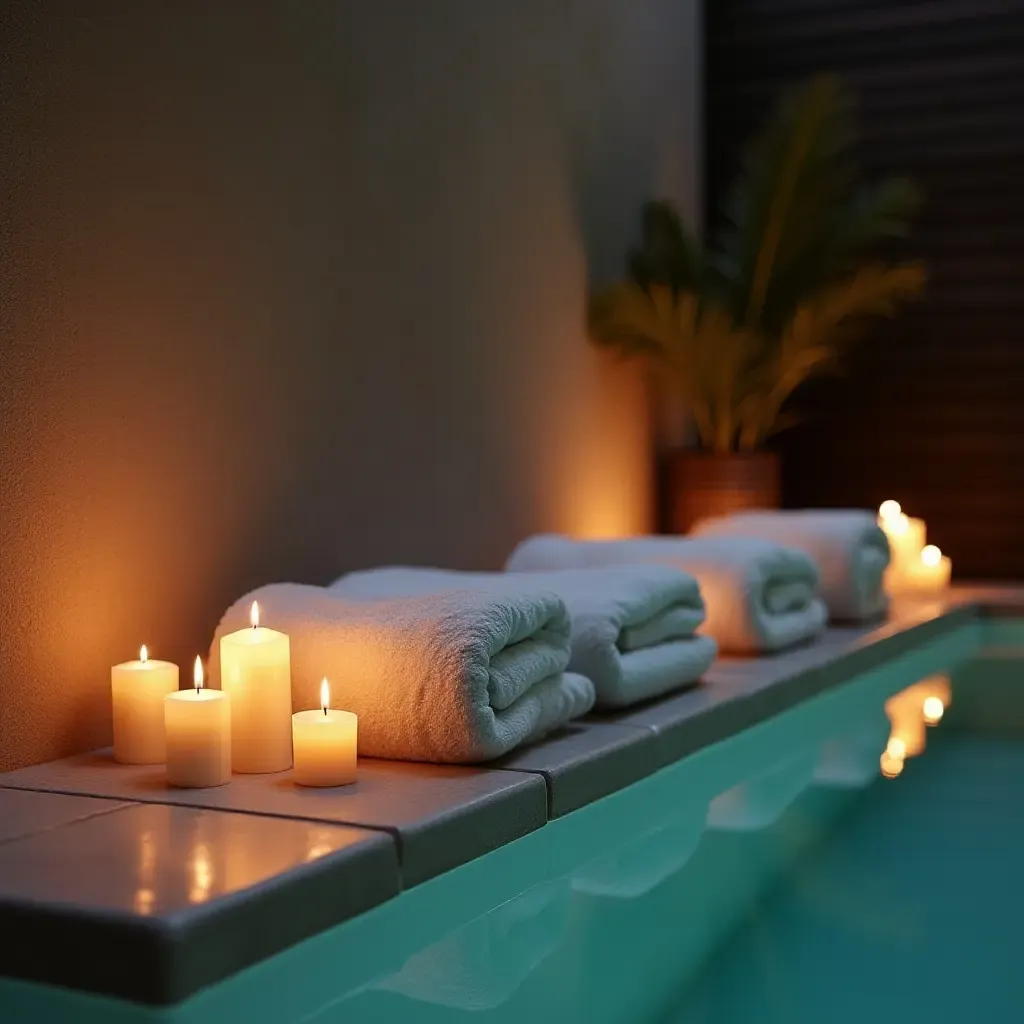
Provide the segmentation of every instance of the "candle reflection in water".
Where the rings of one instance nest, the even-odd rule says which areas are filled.
[[[885,709],[891,723],[891,733],[885,751],[881,757],[881,770],[883,775],[891,778],[900,774],[906,760],[922,753],[926,746],[926,726],[937,726],[952,698],[951,685],[948,676],[941,674],[930,677],[912,685],[895,694],[886,701]]]

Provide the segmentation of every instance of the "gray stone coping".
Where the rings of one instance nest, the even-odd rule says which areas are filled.
[[[0,952],[0,974],[159,1005],[171,1004],[282,949],[387,900],[400,891],[395,846],[385,833],[342,826],[156,804],[128,804],[97,800],[111,808],[0,844],[0,933],[11,937]],[[56,799],[79,802],[78,798],[29,793],[43,803]]]
[[[0,930],[27,938],[0,951],[0,973],[100,992],[154,1004],[167,1004],[435,876],[541,827],[548,821],[634,783],[664,766],[986,614],[1024,616],[1024,588],[958,587],[940,601],[896,604],[887,621],[873,627],[833,628],[814,644],[766,658],[719,660],[699,686],[614,715],[593,716],[486,769],[361,760],[357,784],[329,791],[296,787],[289,774],[235,777],[228,786],[207,790],[168,789],[162,767],[117,766],[107,752],[96,752],[0,775]],[[74,947],[76,955],[53,955],[45,950]],[[129,955],[134,969],[109,968]],[[150,882],[139,880],[144,863]]]
[[[167,786],[163,766],[131,766],[116,763],[108,749],[51,762],[0,775],[0,785],[51,793],[88,795],[126,801],[166,804],[353,826],[387,832],[395,839],[404,887],[415,885],[528,833],[547,822],[547,793],[543,778],[533,773],[361,759],[356,783],[343,787],[319,789],[295,785],[291,771],[268,775],[234,775],[228,785],[207,789],[177,789]]]

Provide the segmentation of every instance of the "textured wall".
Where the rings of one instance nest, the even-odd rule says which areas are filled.
[[[649,431],[642,387],[587,349],[580,324],[586,281],[616,271],[641,198],[658,191],[694,206],[697,13],[694,0],[403,0],[304,3],[97,0],[4,5],[0,147],[5,163],[2,217],[0,436],[0,769],[46,759],[107,740],[109,667],[147,641],[153,653],[185,663],[206,645],[221,610],[244,589],[272,579],[326,580],[344,569],[387,560],[493,567],[523,533],[544,528],[607,534],[644,527],[649,517]]]

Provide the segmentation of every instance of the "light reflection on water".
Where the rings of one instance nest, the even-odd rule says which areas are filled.
[[[949,677],[945,674],[939,674],[920,681],[895,694],[886,701],[885,709],[891,724],[891,732],[886,748],[881,754],[880,763],[881,773],[888,778],[895,778],[902,772],[905,760],[918,756],[925,751],[927,743],[927,727],[937,727],[952,699],[952,691]]]

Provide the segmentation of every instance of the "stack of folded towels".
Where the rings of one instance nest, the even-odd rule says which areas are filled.
[[[316,706],[320,679],[329,676],[338,705],[359,714],[361,755],[454,764],[493,760],[597,708],[619,709],[697,683],[720,651],[731,654],[764,654],[817,637],[830,615],[834,620],[861,620],[879,615],[887,606],[881,580],[888,561],[888,545],[871,512],[746,513],[701,524],[693,536],[579,542],[559,535],[538,535],[520,543],[502,573],[472,573],[438,569],[392,567],[349,573],[327,587],[275,583],[243,596],[224,614],[211,647],[211,667],[217,680],[220,636],[245,626],[253,599],[272,612],[274,624],[291,638],[294,707]]]
[[[815,563],[806,552],[754,537],[641,537],[619,540],[575,540],[559,535],[537,535],[519,544],[508,560],[506,568],[513,573],[542,570],[639,565],[662,565],[683,571],[697,579],[706,609],[706,620],[700,632],[713,638],[722,652],[732,654],[759,654],[776,651],[810,639],[821,633],[827,620],[827,609],[818,594],[819,576]]]
[[[705,611],[698,584],[692,576],[666,566],[624,566],[616,568],[554,571],[534,574],[476,573],[406,567],[392,567],[347,574],[330,586],[331,592],[355,599],[376,600],[458,591],[484,593],[495,599],[519,599],[540,589],[556,594],[564,603],[570,618],[570,669],[592,680],[598,708],[621,708],[696,682],[713,661],[717,650],[714,640],[695,633],[704,621]]]

